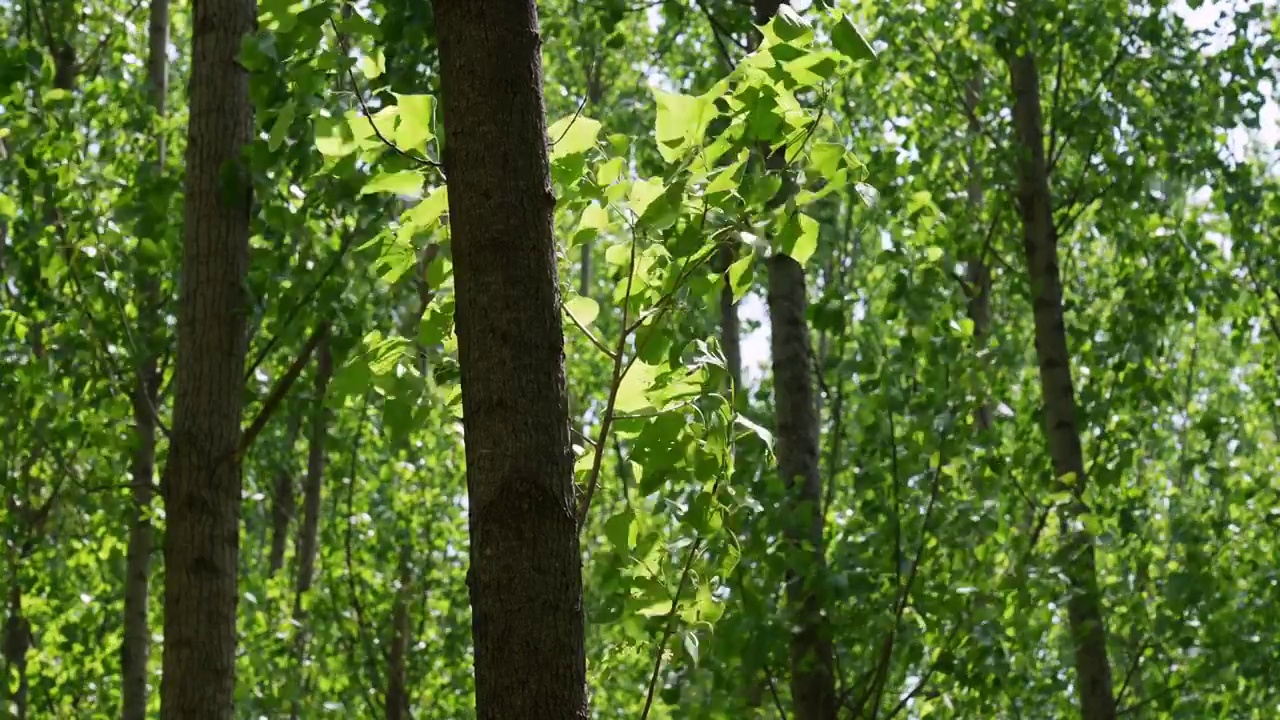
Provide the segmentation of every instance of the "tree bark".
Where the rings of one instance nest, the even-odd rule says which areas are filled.
[[[563,336],[552,221],[555,201],[550,182],[542,88],[541,39],[534,0],[443,0],[434,6],[440,53],[445,147],[457,293],[456,318],[461,374],[471,537],[469,580],[473,619],[476,709],[479,720],[587,718],[581,560],[576,522],[564,363]]]
[[[127,549],[124,597],[124,631],[121,652],[122,720],[145,720],[148,700],[148,667],[151,653],[149,615],[151,553],[153,549],[153,529],[150,521],[153,493],[159,377],[155,355],[155,334],[159,326],[161,303],[159,280],[152,268],[140,267],[137,272],[138,322],[137,362],[133,402],[135,444],[131,463],[132,503]],[[165,114],[168,79],[166,54],[169,36],[169,0],[151,0],[149,23],[148,89],[155,113],[162,118]],[[157,177],[163,174],[166,156],[165,138],[162,134],[157,139],[155,172]]]
[[[835,720],[837,705],[833,668],[833,651],[829,625],[822,611],[817,586],[825,566],[822,506],[822,481],[819,468],[819,426],[811,375],[811,348],[806,314],[807,302],[803,268],[789,256],[777,253],[769,260],[768,289],[776,417],[776,449],[779,471],[789,494],[785,509],[784,533],[791,550],[792,564],[787,580],[787,597],[793,629],[790,642],[792,702],[795,720]]]
[[[167,524],[164,553],[166,571],[161,716],[163,720],[229,720],[233,717],[241,476],[237,453],[240,440],[248,303],[245,291],[252,184],[240,152],[252,136],[248,73],[237,60],[243,38],[257,26],[254,0],[203,0],[194,7],[183,247],[172,441],[165,473]]]
[[[3,637],[4,646],[3,651],[6,672],[0,679],[4,683],[0,688],[0,700],[6,705],[12,704],[16,711],[16,720],[26,720],[28,708],[29,680],[27,673],[27,654],[32,644],[31,627],[22,611],[22,594],[16,571],[17,566],[16,553],[11,553],[12,584],[9,591],[7,614]]]
[[[1070,596],[1067,603],[1069,626],[1075,654],[1076,687],[1083,720],[1113,720],[1117,715],[1107,648],[1107,634],[1097,579],[1094,539],[1085,529],[1073,529],[1074,519],[1085,510],[1081,498],[1086,481],[1063,312],[1063,295],[1057,249],[1058,238],[1052,215],[1052,200],[1045,154],[1039,73],[1035,56],[1028,48],[1008,59],[1014,100],[1013,119],[1018,151],[1018,196],[1034,314],[1035,340],[1044,405],[1045,434],[1057,481],[1076,495],[1073,503],[1063,510],[1063,561]]]

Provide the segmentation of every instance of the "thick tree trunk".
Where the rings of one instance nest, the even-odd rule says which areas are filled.
[[[784,530],[792,555],[793,566],[787,578],[787,600],[792,618],[791,655],[791,692],[795,720],[835,720],[837,708],[830,629],[820,605],[817,588],[825,565],[822,508],[822,481],[819,468],[819,426],[811,374],[811,348],[806,314],[807,302],[803,268],[790,257],[779,253],[769,260],[768,288],[776,417],[776,449],[779,471],[788,491]]]
[[[446,0],[435,5],[440,50],[445,151],[457,291],[456,318],[461,370],[471,538],[469,581],[472,608],[478,720],[566,720],[587,718],[581,560],[576,522],[564,365],[563,336],[552,218],[555,200],[551,189],[542,93],[541,40],[534,0]]]
[[[153,547],[153,531],[150,518],[152,508],[159,378],[155,357],[155,333],[158,329],[161,301],[158,278],[152,268],[143,267],[138,270],[138,353],[133,403],[135,443],[131,465],[132,505],[128,539],[124,596],[124,630],[121,654],[123,720],[145,720],[148,700],[148,668],[150,655],[149,594],[150,566]],[[149,32],[148,81],[152,104],[158,116],[165,116],[168,83],[167,50],[169,35],[169,0],[152,0],[150,7]],[[165,140],[161,134],[156,147],[156,176],[163,174],[166,156]]]
[[[240,153],[250,137],[251,119],[248,73],[237,60],[243,39],[257,25],[254,0],[203,0],[194,7],[183,253],[181,277],[173,434],[165,476],[166,509],[164,635],[161,717],[165,720],[229,720],[233,715],[241,478],[237,450],[240,439],[248,302],[245,290],[252,185]]]
[[[1009,59],[1014,104],[1013,117],[1019,154],[1018,181],[1024,245],[1032,296],[1036,346],[1045,411],[1045,430],[1049,451],[1058,481],[1067,484],[1077,499],[1063,512],[1063,564],[1069,585],[1068,618],[1075,655],[1077,692],[1084,720],[1113,720],[1117,715],[1107,648],[1107,634],[1097,579],[1094,539],[1086,530],[1071,528],[1074,517],[1083,511],[1082,495],[1086,481],[1063,312],[1063,295],[1057,251],[1058,236],[1053,222],[1052,203],[1044,146],[1039,74],[1035,57],[1029,49]]]

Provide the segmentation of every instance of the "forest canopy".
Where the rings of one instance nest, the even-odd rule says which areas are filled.
[[[0,716],[20,718],[477,718],[481,720],[1026,718],[1259,719],[1280,717],[1280,6],[1273,0],[863,2],[859,0],[0,0]]]

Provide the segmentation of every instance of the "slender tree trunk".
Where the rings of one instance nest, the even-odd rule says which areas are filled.
[[[788,572],[787,597],[790,612],[794,614],[791,642],[791,693],[795,720],[835,720],[837,708],[830,627],[821,609],[817,586],[825,566],[822,506],[822,481],[819,468],[819,427],[811,375],[811,348],[806,314],[807,304],[803,268],[789,256],[778,254],[769,260],[768,301],[772,331],[772,348],[777,434],[776,448],[779,471],[788,490],[784,531],[792,552],[792,569]]]
[[[969,287],[968,315],[974,326],[974,346],[980,350],[986,348],[991,332],[991,302],[992,282],[990,269],[984,256],[985,248],[975,247],[966,261],[966,277]],[[977,146],[980,135],[977,114],[981,96],[982,84],[980,77],[975,77],[966,85],[966,105],[969,116],[968,131],[969,137],[967,198],[973,210],[975,218],[979,218],[984,204],[984,194],[982,172],[978,159]],[[992,412],[989,399],[983,388],[975,413],[975,424],[979,432],[986,432],[992,425]]]
[[[273,489],[272,502],[272,530],[269,560],[269,575],[274,576],[283,566],[290,525],[296,511],[296,501],[293,468],[293,451],[301,426],[302,412],[295,412],[290,418],[286,434],[285,465],[280,468],[277,474]]]
[[[123,720],[145,720],[148,700],[148,669],[150,653],[149,594],[150,566],[153,547],[153,531],[150,519],[153,491],[159,379],[155,351],[161,302],[159,280],[152,268],[143,267],[138,270],[138,354],[133,402],[135,445],[131,464],[132,504],[127,551],[124,602],[124,633],[121,651]],[[165,116],[168,84],[167,49],[169,34],[169,0],[152,0],[150,7],[149,32],[148,81],[152,104],[158,117]],[[163,174],[166,157],[165,139],[162,134],[157,140],[155,173],[157,177]]]
[[[165,477],[166,505],[164,638],[161,716],[164,720],[229,720],[233,716],[241,474],[237,451],[240,438],[248,304],[246,289],[251,181],[240,152],[250,139],[251,117],[248,73],[237,59],[244,37],[257,26],[254,0],[203,0],[195,5],[186,174],[184,243],[181,275],[173,434]]]
[[[410,603],[413,592],[413,579],[410,554],[410,544],[408,540],[402,543],[401,550],[399,588],[397,588],[392,617],[392,635],[388,663],[388,681],[386,697],[386,720],[406,720],[409,716],[409,700],[406,679],[406,665],[411,635],[410,618]]]
[[[793,717],[797,720],[835,720],[838,708],[834,671],[834,654],[830,626],[821,606],[818,587],[825,572],[825,552],[822,480],[820,470],[820,437],[818,405],[812,379],[813,358],[807,314],[808,302],[803,268],[790,256],[776,253],[769,261],[767,298],[770,317],[777,439],[776,449],[779,471],[789,495],[785,507],[784,533],[792,554],[785,588],[792,629],[790,641],[791,678],[790,682]],[[755,24],[762,25],[774,19],[783,0],[754,0]],[[786,163],[780,151],[767,156],[765,165],[773,170],[782,170]],[[778,199],[795,188],[793,183],[784,182]]]
[[[299,627],[295,652],[298,671],[305,680],[305,662],[310,633],[307,625],[306,596],[314,583],[322,493],[322,483],[325,464],[325,442],[328,430],[326,398],[328,384],[332,375],[332,360],[328,335],[326,334],[317,348],[316,373],[314,383],[314,407],[309,441],[308,462],[303,493],[303,517],[297,543],[297,568],[295,602],[293,616]],[[300,718],[300,700],[294,700],[291,718]]]
[[[734,247],[727,243],[722,243],[717,250],[716,268],[723,276],[724,282],[719,299],[720,321],[720,342],[734,391],[739,393],[742,387],[741,380],[742,370],[740,328],[737,306],[729,281],[728,270],[735,259]]]
[[[541,40],[534,0],[448,1],[435,4],[441,63],[445,152],[457,291],[456,318],[461,370],[471,539],[469,581],[472,608],[477,716],[480,720],[566,720],[587,718],[581,559],[576,522],[564,365],[563,336],[552,218],[555,201],[550,182],[542,89]]]
[[[1052,203],[1044,145],[1039,73],[1035,56],[1029,48],[1008,59],[1014,98],[1013,119],[1019,154],[1018,169],[1019,202],[1023,228],[1023,239],[1031,289],[1047,443],[1056,477],[1076,495],[1073,504],[1063,511],[1063,565],[1069,585],[1068,620],[1075,654],[1076,686],[1083,720],[1113,720],[1117,715],[1107,648],[1107,634],[1097,579],[1094,539],[1085,529],[1072,529],[1074,518],[1085,510],[1081,498],[1086,481],[1063,312],[1063,295],[1057,250],[1058,236],[1053,222]]]
[[[29,679],[27,673],[27,655],[32,643],[30,624],[23,614],[21,589],[17,577],[16,553],[11,553],[12,583],[9,592],[6,622],[3,639],[4,644],[3,651],[6,673],[0,679],[4,683],[0,690],[0,700],[6,705],[12,704],[16,711],[16,720],[26,720],[28,709]]]
[[[298,568],[296,583],[295,617],[303,617],[303,596],[311,589],[314,579],[318,540],[319,518],[321,506],[322,481],[325,464],[325,440],[328,432],[326,401],[327,388],[332,374],[332,359],[327,335],[317,349],[317,361],[314,388],[315,394],[308,457],[308,462],[303,491],[303,517],[297,542]]]

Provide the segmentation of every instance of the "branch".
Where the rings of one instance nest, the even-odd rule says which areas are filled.
[[[281,322],[281,328],[258,353],[248,366],[244,375],[244,380],[248,380],[278,343],[298,315],[302,308],[306,306],[320,288],[335,271],[354,241],[355,237],[354,233],[348,233],[339,248],[337,254],[321,274],[317,281],[289,311]]]
[[[323,321],[315,329],[299,355],[285,373],[277,381],[254,419],[243,434],[235,455],[237,461],[242,460],[246,453],[280,404],[310,359],[321,340],[329,334],[329,321]]]
[[[700,534],[691,546],[682,570],[679,583],[666,618],[666,626],[658,647],[652,673],[648,684],[646,700],[639,720],[647,720],[651,707],[666,646],[675,630],[675,619],[678,608],[679,599],[689,578],[693,562],[701,547],[703,540]]]
[[[397,154],[413,162],[419,166],[432,168],[444,178],[442,165],[437,162],[402,149],[386,138],[374,120],[361,91],[351,66],[347,66],[346,70],[355,96],[363,114],[368,121],[375,135],[384,145],[392,150]],[[349,52],[342,34],[334,20],[330,17],[329,22],[337,37],[337,41],[345,57]]]

